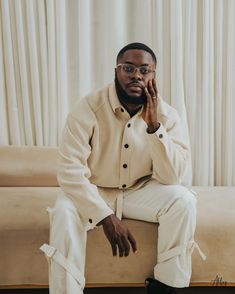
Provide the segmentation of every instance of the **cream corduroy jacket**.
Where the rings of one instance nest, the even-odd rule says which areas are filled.
[[[180,119],[175,109],[158,97],[158,120],[161,125],[155,134],[146,133],[147,126],[141,115],[142,109],[135,116],[131,117],[121,104],[117,96],[114,83],[81,99],[75,106],[68,116],[59,150],[58,181],[62,189],[74,202],[84,221],[96,223],[114,212],[106,203],[99,193],[99,187],[115,188],[117,192],[126,189],[136,189],[152,177],[162,184],[180,184],[183,180],[190,158],[189,147],[185,140]]]

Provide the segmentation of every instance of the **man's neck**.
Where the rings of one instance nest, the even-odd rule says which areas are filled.
[[[142,105],[138,105],[130,104],[124,102],[120,100],[120,101],[123,106],[127,111],[132,118],[140,109],[141,109]]]

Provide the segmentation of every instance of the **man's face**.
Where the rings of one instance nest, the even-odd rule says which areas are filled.
[[[144,89],[148,85],[148,81],[155,77],[155,73],[154,71],[156,67],[155,63],[150,53],[143,50],[136,49],[134,50],[127,50],[123,55],[118,61],[118,65],[121,64],[129,64],[138,67],[134,72],[127,72],[124,70],[122,65],[116,67],[116,78],[119,84],[119,85],[126,94],[128,100],[129,95],[129,103],[138,104],[143,104],[146,100]],[[143,69],[150,69],[149,73],[144,73]],[[144,68],[138,68],[142,66]]]

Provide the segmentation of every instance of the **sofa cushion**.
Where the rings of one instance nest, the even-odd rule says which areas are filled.
[[[49,223],[46,208],[53,205],[59,188],[22,188],[2,188],[0,190],[0,258],[2,266],[0,268],[0,285],[23,285],[30,284],[35,286],[48,285],[47,270],[47,261],[38,247],[49,240]],[[197,252],[193,252],[193,262],[192,285],[201,284],[212,285],[214,279],[218,276],[231,285],[235,285],[235,257],[234,253],[235,243],[235,187],[192,187],[198,194],[198,213],[196,234],[195,238],[202,250],[207,256],[207,260],[203,261]],[[112,257],[110,246],[104,235],[101,227],[88,232],[86,275],[87,286],[142,285],[146,277],[152,274],[154,265],[157,261],[157,225],[145,222],[132,220],[124,220],[136,238],[138,247],[138,254],[132,254],[127,258]]]
[[[47,207],[52,205],[55,201],[57,195],[60,189],[59,187],[0,187],[0,232],[4,230],[13,230],[17,231],[30,230],[48,230],[48,216],[46,210]]]
[[[49,236],[49,223],[46,208],[53,205],[60,188],[56,187],[0,187],[0,258],[1,262],[0,271],[0,287],[4,285],[14,286],[21,285],[42,285],[48,283],[47,261],[39,249],[41,243],[48,242]]]
[[[35,186],[42,187],[58,186],[56,174],[57,168],[57,148],[51,147],[32,147],[26,146],[22,147],[16,146],[0,146],[0,186],[13,186],[17,187],[21,186],[27,186],[31,187]]]
[[[194,282],[206,282],[212,284],[217,275],[229,284],[235,285],[235,253],[234,255],[235,242],[235,187],[192,187],[198,194],[198,204],[197,225],[195,238],[199,243],[201,248],[207,256],[206,261],[203,261],[194,254],[193,257],[193,273],[192,277]]]
[[[196,229],[195,240],[207,257],[206,261],[203,261],[196,249],[192,256],[192,260],[193,266],[191,284],[196,285],[213,285],[213,281],[218,277],[227,282],[228,285],[235,285],[235,257],[234,253],[235,243],[235,187],[193,187],[193,189],[198,195],[197,229]],[[157,250],[155,242],[157,240],[156,231],[156,226],[153,224],[142,222],[126,220],[127,224],[130,228],[137,240],[138,250],[138,255],[131,254],[129,258],[112,258],[109,244],[105,240],[105,236],[98,231],[94,230],[89,233],[88,238],[87,271],[87,282],[94,284],[117,284],[121,282],[127,284],[140,284],[147,276],[151,275],[153,266],[157,261]]]

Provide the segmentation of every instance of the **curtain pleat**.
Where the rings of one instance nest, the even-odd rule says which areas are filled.
[[[8,122],[7,117],[8,113],[7,109],[6,96],[5,78],[4,67],[3,46],[3,42],[2,27],[2,16],[0,13],[0,123],[0,142],[6,146],[9,142]]]
[[[19,122],[18,109],[16,93],[16,86],[14,65],[13,54],[12,38],[10,11],[9,2],[6,0],[1,1],[2,19],[2,23],[3,45],[4,67],[5,78],[6,84],[7,103],[8,111],[8,122],[9,140],[9,144],[19,145],[21,144]]]
[[[29,45],[29,55],[30,77],[30,82],[32,89],[32,94],[31,98],[33,103],[33,108],[35,136],[35,144],[39,146],[43,146],[43,139],[42,118],[42,109],[41,104],[42,104],[40,87],[39,84],[40,79],[39,74],[38,50],[39,46],[36,37],[36,14],[34,13],[33,6],[35,3],[35,1],[26,1],[26,16],[27,20],[26,20]]]
[[[91,52],[92,48],[94,48],[94,54],[97,48],[98,44],[92,44],[94,25],[92,22],[92,18],[91,1],[89,0],[87,1],[79,1],[78,4],[78,52],[77,51],[78,57],[78,95],[82,95],[88,92],[88,89],[93,88],[93,84],[95,81],[93,75],[93,67],[97,67],[98,59],[96,63],[95,54],[93,55]],[[101,69],[101,75],[103,70]],[[77,100],[80,97],[76,97]],[[89,31],[89,33],[86,32]],[[95,68],[94,71],[95,73]]]
[[[199,61],[197,65],[197,115],[197,130],[196,137],[201,139],[197,147],[195,155],[197,159],[195,163],[196,170],[201,170],[201,172],[197,174],[197,179],[202,185],[211,184],[211,168],[213,171],[213,161],[209,160],[213,154],[213,149],[211,149],[213,136],[214,135],[213,128],[214,124],[210,122],[213,121],[213,104],[214,102],[212,84],[213,86],[213,69],[212,71],[213,64],[211,58],[213,58],[213,46],[211,39],[213,33],[212,29],[212,17],[213,1],[208,1],[198,2],[198,8],[202,15],[202,22],[198,32],[198,53]]]
[[[63,128],[68,111],[68,105],[67,101],[65,101],[64,97],[67,97],[68,72],[67,69],[67,58],[66,35],[66,0],[56,1],[56,10],[55,8],[56,14],[56,34],[57,38],[56,39],[57,57],[56,61],[57,67],[57,73],[56,71],[57,80],[57,124],[56,128],[60,130]],[[56,143],[60,141],[61,136],[61,132],[58,132],[57,142]]]
[[[49,109],[49,99],[48,90],[49,86],[48,77],[48,49],[46,44],[48,43],[47,34],[46,10],[46,6],[44,1],[37,1],[38,24],[39,24],[38,30],[39,34],[39,60],[41,70],[40,73],[40,77],[41,77],[40,81],[40,85],[42,109],[42,123],[43,135],[44,145],[48,146],[49,144],[49,132],[50,128],[49,119],[50,114]]]
[[[23,21],[22,10],[22,6],[19,1],[16,2],[15,11],[18,13],[15,13],[16,21],[17,48],[18,49],[19,71],[20,75],[21,93],[23,112],[24,123],[24,127],[25,133],[24,131],[25,144],[29,145],[33,145],[33,131],[32,126],[33,124],[31,116],[30,103],[29,83],[27,75],[27,60],[25,44],[24,40],[25,40]]]
[[[197,114],[196,110],[197,100],[197,85],[196,87],[197,79],[197,52],[196,48],[197,40],[197,6],[196,1],[187,1],[187,0],[183,2],[183,33],[184,39],[183,43],[184,47],[184,72],[183,76],[184,84],[185,102],[187,113],[188,121],[188,125],[190,132],[191,145],[193,166],[195,167],[195,146],[193,143],[196,137],[197,121]]]
[[[0,144],[23,145],[57,146],[60,141],[62,129],[68,112],[82,96],[114,80],[115,57],[122,46],[130,42],[138,41],[145,43],[155,50],[157,57],[157,83],[159,92],[164,99],[176,108],[182,118],[185,134],[189,133],[192,152],[193,176],[193,185],[235,185],[235,134],[234,130],[235,92],[235,0],[118,0],[46,0],[1,0],[0,6]]]
[[[158,58],[163,55],[164,49],[162,40],[163,24],[162,19],[162,15],[163,7],[162,0],[158,0],[156,1],[152,1],[152,8],[151,6],[152,14],[151,12],[152,20],[152,31],[153,49],[156,55],[157,59],[157,70],[156,77],[158,86],[158,90],[160,94],[164,96],[163,88],[163,84],[164,76],[163,78],[164,66],[165,68],[163,58]],[[157,74],[160,73],[162,74]]]
[[[234,123],[233,116],[234,110],[233,105],[233,101],[235,98],[234,86],[235,76],[235,61],[234,54],[235,50],[234,41],[235,37],[234,36],[235,32],[233,19],[234,15],[235,8],[234,1],[228,0],[226,4],[227,4],[227,15],[225,15],[226,25],[225,23],[226,29],[226,37],[225,35],[227,45],[226,48],[226,69],[225,92],[225,100],[224,98],[225,105],[224,109],[225,113],[225,123],[224,128],[225,138],[228,143],[229,140],[229,144],[224,144],[225,148],[224,153],[224,162],[225,166],[224,171],[225,171],[224,175],[224,179],[227,185],[232,185],[233,174],[232,169],[233,171],[233,151],[235,146],[233,144],[232,139],[234,135]]]
[[[177,0],[178,1],[172,1],[171,6],[171,12],[170,16],[171,22],[171,36],[170,34],[171,45],[170,43],[171,49],[170,48],[171,55],[170,59],[171,61],[171,105],[180,111],[178,112],[182,118],[184,122],[186,122],[185,101],[184,93],[183,70],[183,46],[182,39],[183,41],[182,30],[182,10],[181,1]]]
[[[49,123],[50,127],[49,130],[49,145],[55,145],[58,143],[55,136],[57,128],[57,103],[56,105],[57,94],[56,71],[57,73],[56,62],[57,55],[56,46],[56,40],[57,34],[56,36],[55,19],[55,2],[52,0],[48,0],[46,3],[47,9],[46,7],[47,13],[47,35],[48,45],[47,43],[48,49],[48,80],[50,85],[48,90],[49,94]]]
[[[222,112],[223,90],[223,43],[223,23],[224,19],[223,14],[223,5],[222,1],[217,1],[217,2],[214,8],[215,14],[215,33],[216,31],[215,38],[215,64],[214,62],[215,70],[215,106],[214,110],[215,116],[215,140],[214,144],[215,148],[214,147],[215,155],[214,159],[215,165],[215,181],[217,185],[222,185],[222,179],[223,175],[222,166],[222,143],[221,145],[222,139]]]

